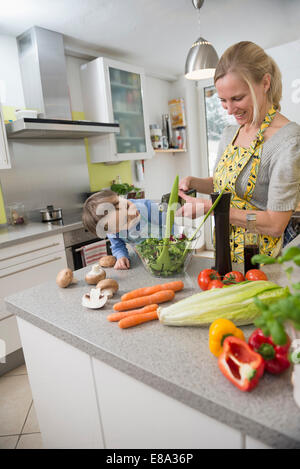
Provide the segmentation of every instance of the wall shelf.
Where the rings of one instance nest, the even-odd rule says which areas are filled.
[[[165,150],[161,149],[157,149],[156,148],[155,153],[184,153],[188,151],[185,149],[169,149]]]

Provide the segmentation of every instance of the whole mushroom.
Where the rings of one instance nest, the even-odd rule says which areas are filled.
[[[96,288],[100,289],[101,293],[102,294],[106,296],[108,298],[112,298],[119,288],[118,282],[112,279],[106,279],[101,281],[97,284]]]
[[[106,268],[111,268],[115,265],[117,260],[115,256],[109,255],[110,256],[105,256],[101,258],[100,257],[99,264],[100,266]]]
[[[73,275],[73,271],[71,269],[67,268],[62,270],[57,274],[56,281],[57,285],[61,288],[66,288],[72,284],[77,282]]]
[[[106,274],[104,270],[97,264],[95,264],[94,266],[93,264],[91,271],[86,274],[85,278],[86,282],[90,285],[97,285],[98,282],[106,278]]]

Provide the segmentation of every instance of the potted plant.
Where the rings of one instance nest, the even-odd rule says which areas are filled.
[[[300,408],[300,313],[300,281],[291,284],[291,292],[287,297],[280,300],[276,303],[269,305],[264,304],[260,299],[254,299],[261,312],[261,316],[255,321],[255,325],[263,331],[264,335],[270,337],[276,345],[283,346],[288,343],[288,333],[291,339],[290,360],[294,366],[293,378],[294,392],[294,399]],[[300,266],[300,247],[292,246],[285,250],[282,256],[275,259],[265,255],[255,255],[252,259],[253,264],[278,264],[291,263],[284,269],[290,281],[295,268]]]
[[[113,183],[110,188],[111,190],[115,192],[119,195],[129,199],[140,199],[145,198],[145,193],[143,189],[135,187],[134,185],[130,185],[127,183]]]

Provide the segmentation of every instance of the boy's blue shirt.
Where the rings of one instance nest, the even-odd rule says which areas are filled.
[[[129,254],[125,243],[138,243],[147,238],[152,237],[162,239],[162,229],[164,222],[165,224],[166,213],[161,211],[158,204],[151,200],[147,199],[138,199],[136,200],[130,200],[137,208],[140,214],[140,222],[129,230],[124,230],[114,235],[108,235],[111,244],[112,254],[118,259],[122,257],[126,257],[129,258]]]

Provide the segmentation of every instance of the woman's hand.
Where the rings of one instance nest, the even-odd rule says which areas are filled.
[[[191,185],[192,178],[191,175],[180,180],[179,185],[179,190],[182,191],[187,191],[192,188]]]
[[[181,191],[179,191],[179,196],[187,202],[176,212],[176,216],[179,217],[198,218],[202,216],[207,213],[213,203],[209,200],[201,198],[197,198],[188,196]]]
[[[208,194],[208,195],[214,192],[213,179],[212,177],[208,178],[200,178],[189,176],[180,180],[179,185],[179,190],[183,191],[187,191],[191,189],[195,190],[199,193]]]
[[[122,257],[118,259],[114,267],[117,270],[126,270],[130,269],[130,262],[128,258],[126,257]]]

